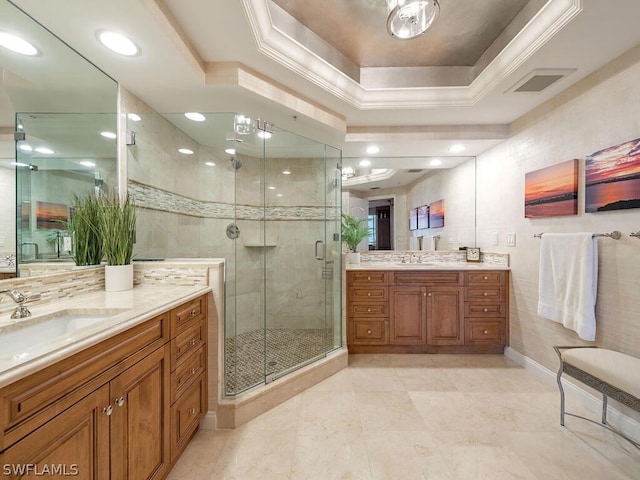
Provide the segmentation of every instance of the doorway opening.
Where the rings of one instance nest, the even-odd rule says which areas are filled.
[[[370,232],[369,241],[369,250],[393,250],[395,247],[395,221],[394,208],[395,198],[377,198],[368,200],[368,224]]]

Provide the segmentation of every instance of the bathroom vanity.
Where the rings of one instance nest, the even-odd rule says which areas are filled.
[[[81,478],[137,480],[165,478],[196,431],[207,408],[207,288],[155,287],[115,293],[96,292],[65,301],[61,317],[56,313],[46,314],[38,324],[38,315],[33,316],[34,326],[42,329],[66,315],[74,317],[76,329],[66,326],[69,335],[57,335],[28,349],[17,345],[11,355],[0,354],[0,462],[6,470],[32,464],[40,472],[56,470],[59,475],[75,475]],[[10,336],[13,332],[5,323],[4,333]],[[7,478],[22,478],[12,471]],[[90,325],[92,314],[99,318]],[[13,343],[19,344],[20,339],[17,335]]]
[[[347,266],[347,340],[349,353],[502,353],[508,342],[508,269],[475,265],[455,265],[421,264],[397,265],[380,263],[372,265]]]

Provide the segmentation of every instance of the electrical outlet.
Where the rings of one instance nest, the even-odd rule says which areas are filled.
[[[506,234],[507,240],[507,246],[510,247],[515,247],[516,245],[516,233],[508,233]]]
[[[498,246],[499,244],[499,233],[497,232],[493,232],[492,235],[492,240],[493,246]]]

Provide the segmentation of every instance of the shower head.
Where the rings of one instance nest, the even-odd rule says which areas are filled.
[[[234,157],[232,156],[230,159],[232,167],[237,170],[238,169],[240,169],[242,165],[242,163]]]

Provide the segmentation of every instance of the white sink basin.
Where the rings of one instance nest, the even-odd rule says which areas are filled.
[[[85,329],[116,315],[128,311],[125,309],[108,308],[110,309],[65,309],[50,314],[30,317],[0,326],[0,360],[18,363],[34,357],[48,349],[53,345],[57,347],[70,343],[78,338],[78,333]]]

